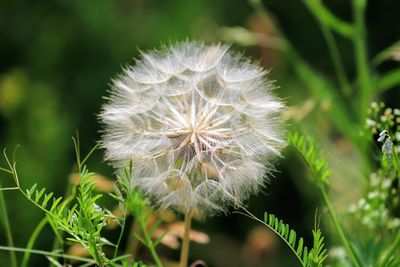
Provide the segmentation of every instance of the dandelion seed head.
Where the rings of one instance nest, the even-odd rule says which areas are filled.
[[[228,52],[228,46],[217,44],[208,46],[198,42],[184,42],[175,46],[165,47],[158,51],[142,53],[142,58],[136,62],[135,66],[125,68],[123,72],[113,83],[109,102],[104,106],[100,117],[105,126],[102,145],[106,150],[106,158],[118,168],[124,168],[131,160],[135,166],[131,185],[139,189],[162,209],[171,208],[183,213],[190,213],[201,216],[225,211],[229,205],[239,204],[251,194],[257,191],[265,182],[266,175],[273,170],[272,162],[280,153],[281,148],[285,145],[280,114],[285,105],[272,93],[274,86],[272,82],[266,79],[266,71],[241,56]]]

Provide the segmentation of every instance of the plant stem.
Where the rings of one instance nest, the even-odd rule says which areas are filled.
[[[324,21],[321,15],[321,10],[324,11],[325,7],[318,1],[306,0],[304,3],[315,17],[319,23],[321,30],[327,44],[330,55],[335,69],[340,86],[344,96],[349,97],[352,93],[352,89],[348,80],[346,74],[340,53],[333,34],[327,21]],[[348,31],[352,32],[351,26],[347,25]],[[333,24],[338,26],[338,23]],[[353,36],[351,34],[347,36]]]
[[[189,254],[190,234],[191,226],[191,215],[188,213],[185,214],[184,229],[184,233],[181,251],[180,262],[180,263],[179,267],[187,267],[188,258]]]
[[[397,152],[396,152],[394,147],[392,148],[393,158],[393,162],[397,172],[397,176],[399,177],[398,179],[400,180],[400,169],[399,160]]]
[[[29,249],[26,251],[25,251],[21,265],[21,267],[25,267],[28,266],[29,259],[31,254],[29,250],[30,250],[32,249],[36,240],[38,236],[41,232],[44,227],[47,223],[48,222],[47,217],[44,217],[39,223],[34,230],[29,240],[26,248]]]
[[[95,263],[92,259],[81,257],[63,254],[50,252],[41,250],[31,249],[20,248],[16,247],[0,246],[0,250],[10,251],[19,252],[24,252],[28,251],[30,253],[48,256],[57,257],[61,257],[67,259],[75,260],[83,262],[89,262],[94,264]]]
[[[63,197],[64,199],[63,203],[68,203],[72,201],[75,198],[76,194],[76,188],[77,186],[72,184],[71,181],[68,184]],[[55,251],[59,249],[63,249],[63,241],[62,243],[63,232],[56,229],[53,230],[57,232],[54,239],[52,247],[52,251]],[[51,262],[50,267],[54,267],[57,265],[55,265],[52,263]]]
[[[8,215],[4,197],[3,193],[0,189],[0,213],[3,220],[4,225],[6,232],[8,244],[10,247],[14,247],[14,244]],[[10,250],[10,256],[9,254],[10,260],[10,266],[15,267],[17,267],[17,261],[16,257],[15,252]],[[1,189],[1,185],[0,183],[0,187]]]
[[[148,233],[146,228],[146,224],[145,220],[139,219],[139,224],[142,231],[145,242],[146,247],[148,248],[155,262],[157,267],[163,267],[163,265],[160,259],[159,258],[154,245]]]
[[[357,267],[361,267],[362,266],[359,259],[357,257],[350,243],[346,237],[344,233],[343,229],[338,220],[334,210],[333,209],[330,201],[324,186],[322,184],[319,188],[323,198],[323,200],[328,210],[328,212],[332,221],[347,252],[353,264]]]
[[[369,69],[367,53],[366,42],[365,19],[365,11],[367,0],[353,0],[353,6],[354,24],[355,30],[353,40],[354,47],[357,72],[357,76],[359,93],[359,121],[362,122],[364,121],[366,114],[367,107],[369,103],[370,99],[370,91]]]
[[[137,220],[135,220],[132,224],[131,222],[130,228],[128,234],[128,238],[126,247],[125,252],[130,254],[132,256],[130,257],[132,261],[135,261],[136,257],[136,255],[140,246],[140,242],[136,237],[137,234],[138,236],[141,230],[141,227]]]
[[[152,243],[149,247],[149,249],[155,262],[157,266],[158,267],[162,267],[163,265],[160,259],[159,258],[154,246],[153,245]]]
[[[400,235],[397,236],[397,237],[390,247],[387,251],[383,260],[379,266],[386,266],[387,262],[391,259],[390,258],[394,253],[394,252],[399,245],[400,247]]]
[[[117,257],[118,250],[122,239],[125,228],[126,222],[126,214],[127,214],[126,210],[124,210],[122,220],[121,231],[116,245],[114,254],[114,258]]]
[[[104,255],[101,249],[101,246],[98,246],[99,242],[100,244],[99,240],[94,239],[91,241],[92,245],[91,246],[95,248],[94,251],[94,255],[93,255],[96,262],[99,267],[104,267],[105,265],[103,255]],[[94,236],[95,234],[96,233],[91,233],[91,236]]]
[[[352,89],[348,80],[346,74],[340,54],[339,50],[334,37],[330,29],[328,29],[325,25],[321,24],[320,27],[327,44],[331,57],[337,76],[343,95],[347,97],[351,96],[352,92]]]

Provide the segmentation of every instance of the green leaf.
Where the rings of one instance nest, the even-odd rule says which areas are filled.
[[[62,199],[62,197],[60,197],[56,199],[54,198],[53,197],[53,202],[51,207],[49,211],[51,212],[55,211],[54,210],[60,202]]]
[[[276,216],[272,214],[264,213],[264,221],[260,220],[246,210],[250,217],[262,223],[277,234],[290,248],[297,258],[303,267],[309,267],[308,263],[312,262],[314,259],[317,261],[322,263],[326,257],[326,251],[327,250],[323,249],[324,245],[323,241],[324,239],[319,229],[314,234],[313,230],[314,242],[314,246],[312,250],[315,258],[311,259],[307,248],[304,244],[304,240],[301,236],[296,247],[296,240],[297,233],[292,229],[290,229],[290,226],[277,218]]]
[[[37,203],[38,203],[40,199],[45,192],[45,188],[41,189],[40,191],[36,191],[35,200],[33,200]]]
[[[291,247],[295,247],[296,243],[296,233],[295,231],[291,229],[290,232],[289,238],[288,241],[289,239],[289,244]]]
[[[303,250],[303,243],[304,241],[302,237],[299,239],[299,241],[296,253],[301,257]]]
[[[331,172],[328,166],[327,160],[319,153],[317,144],[315,140],[311,139],[306,139],[304,136],[297,133],[290,133],[288,136],[288,140],[291,145],[297,149],[304,158],[311,171],[312,171],[316,178],[316,183],[319,185],[323,185],[328,183],[328,180],[331,175]]]
[[[51,198],[53,195],[52,191],[51,193],[47,194],[49,195],[46,194],[41,206],[44,208],[46,208],[48,202]]]
[[[37,187],[37,186],[36,182],[29,190],[27,188],[26,193],[28,198],[31,199],[31,198]]]
[[[304,247],[303,256],[303,261],[306,267],[307,265],[308,267],[308,249],[305,245]]]

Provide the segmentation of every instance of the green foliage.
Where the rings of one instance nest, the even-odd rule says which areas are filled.
[[[324,245],[324,236],[322,236],[322,233],[320,229],[315,226],[314,230],[312,231],[313,235],[313,246],[309,253],[309,261],[311,262],[311,266],[319,266],[317,267],[323,266],[323,263],[327,256],[328,256],[327,251],[327,250]]]
[[[327,256],[327,251],[324,242],[324,238],[320,230],[317,226],[317,224],[315,224],[313,232],[313,246],[310,251],[307,246],[304,245],[304,238],[302,237],[298,238],[298,236],[295,230],[291,229],[289,225],[285,223],[273,214],[269,214],[265,211],[263,220],[261,220],[256,217],[244,208],[245,213],[243,214],[261,223],[266,226],[270,229],[276,234],[287,244],[298,260],[303,267],[321,267]]]
[[[85,167],[80,174],[81,181],[79,187],[79,193],[77,197],[77,203],[70,209],[62,215],[58,217],[57,224],[57,228],[66,232],[73,237],[67,239],[82,244],[101,267],[102,266],[109,261],[102,250],[102,246],[107,245],[114,246],[111,242],[101,236],[101,230],[105,227],[108,220],[115,219],[107,210],[100,207],[100,206],[95,202],[101,198],[101,194],[93,194],[95,185],[91,179],[92,174],[87,171]]]
[[[310,169],[313,173],[316,179],[316,183],[319,185],[323,185],[327,184],[330,177],[332,173],[328,166],[326,159],[319,153],[318,146],[315,140],[311,139],[306,139],[304,136],[297,133],[290,133],[288,136],[288,140],[291,145],[299,151],[304,158]]]
[[[95,148],[91,150],[81,162],[79,152],[79,139],[73,139],[77,150],[77,157],[80,181],[76,198],[76,203],[72,205],[74,201],[74,196],[66,198],[61,197],[55,198],[53,192],[47,192],[45,188],[38,188],[38,184],[34,184],[31,188],[24,190],[20,187],[15,162],[12,164],[7,155],[4,153],[9,169],[5,168],[1,168],[1,170],[13,176],[17,186],[12,188],[19,191],[33,204],[45,213],[46,219],[41,221],[38,226],[34,239],[30,240],[27,249],[22,249],[11,246],[7,249],[11,252],[20,251],[25,253],[23,262],[23,266],[27,265],[29,258],[29,254],[33,253],[45,255],[48,260],[55,266],[63,266],[56,258],[60,257],[68,259],[74,259],[91,263],[95,262],[99,266],[131,266],[144,267],[148,266],[140,262],[133,263],[126,258],[130,255],[117,256],[118,247],[120,246],[121,237],[115,245],[103,237],[102,232],[103,228],[112,220],[125,222],[125,218],[119,218],[114,216],[107,209],[100,207],[97,203],[102,196],[94,192],[96,186],[93,180],[93,173],[89,172],[84,164],[89,157],[93,152]],[[36,238],[47,222],[51,225],[57,238],[63,243],[62,237],[58,231],[62,231],[68,235],[67,240],[74,242],[79,243],[85,247],[93,259],[93,261],[67,255],[31,249]],[[160,237],[154,241],[150,238],[158,225],[157,223],[149,232],[146,226],[150,213],[146,213],[144,209],[140,210],[136,209],[135,215],[138,216],[138,220],[143,231],[144,238],[137,236],[151,251],[153,256],[158,266],[162,266],[155,249],[163,237]],[[135,198],[134,191],[128,199],[127,207],[137,206],[137,204],[141,204],[143,208],[146,207],[143,199],[137,194]],[[114,246],[116,252],[112,258],[108,258],[103,249],[104,245]],[[116,194],[112,196],[118,200],[123,200],[121,191],[116,189]],[[127,185],[121,182],[123,190],[128,189]],[[122,228],[121,236],[123,232]]]
[[[53,188],[50,183],[70,169],[70,162],[64,160],[70,149],[66,142],[73,124],[85,124],[89,132],[94,132],[95,123],[89,121],[98,104],[94,99],[100,99],[101,89],[121,63],[132,57],[132,46],[148,47],[164,38],[182,38],[195,31],[194,36],[220,36],[209,27],[199,27],[204,20],[209,25],[221,25],[220,20],[235,16],[244,21],[242,8],[236,8],[241,16],[227,11],[224,3],[215,8],[214,2],[174,1],[157,9],[151,9],[155,3],[139,3],[129,12],[130,5],[99,1],[96,6],[80,1],[63,2],[46,5],[37,4],[33,10],[23,1],[9,1],[1,10],[4,26],[1,30],[3,50],[7,51],[0,79],[0,114],[5,121],[4,141],[8,143],[23,142],[24,150],[20,167],[22,176],[30,172],[44,178],[37,184],[46,184],[46,188]],[[386,42],[374,40],[370,46],[366,41],[365,12],[367,0],[352,0],[353,19],[341,18],[337,3],[314,0],[303,0],[304,4],[315,18],[326,41],[336,75],[327,74],[326,60],[309,51],[319,46],[317,36],[312,36],[310,50],[303,50],[290,40],[296,40],[295,32],[305,39],[310,36],[303,36],[309,29],[288,25],[285,15],[301,15],[298,9],[295,14],[286,13],[281,17],[290,38],[286,38],[276,22],[277,34],[270,36],[261,32],[252,32],[243,28],[231,35],[238,40],[246,40],[241,44],[268,46],[278,50],[310,93],[310,97],[318,104],[328,103],[324,115],[335,128],[355,146],[366,164],[363,170],[354,170],[366,177],[366,186],[359,185],[362,196],[345,219],[336,216],[327,193],[331,176],[327,161],[318,149],[318,142],[298,134],[290,134],[288,142],[300,152],[312,173],[334,227],[332,237],[339,237],[346,251],[344,266],[400,267],[399,206],[399,116],[396,109],[388,109],[377,103],[367,114],[367,107],[371,100],[381,98],[380,94],[400,85],[400,70],[396,62],[380,67],[381,62],[395,60],[394,51],[400,47],[397,43],[382,51],[370,62],[368,56],[374,53],[370,48],[379,47]],[[63,266],[58,260],[62,258],[94,264],[94,260],[70,256],[63,253],[48,252],[33,249],[36,238],[47,222],[53,227],[55,235],[61,240],[63,231],[71,241],[80,243],[90,248],[91,257],[110,266],[139,267],[143,263],[133,263],[124,255],[117,257],[121,253],[120,244],[128,213],[132,214],[140,229],[136,236],[151,252],[156,262],[158,257],[155,249],[160,240],[151,240],[153,230],[146,227],[152,211],[139,192],[131,190],[129,181],[132,176],[132,165],[118,181],[118,186],[111,195],[118,203],[123,214],[122,218],[115,218],[105,209],[98,206],[101,195],[95,193],[91,175],[84,165],[94,149],[86,157],[80,158],[79,142],[76,138],[77,163],[82,182],[78,189],[78,195],[59,197],[36,184],[26,190],[20,187],[14,159],[6,159],[8,167],[0,170],[14,179],[16,185],[0,187],[0,191],[17,190],[45,214],[25,249],[14,248],[7,212],[15,207],[14,202],[9,202],[11,209],[6,209],[5,202],[1,197],[0,220],[6,231],[8,246],[0,249],[14,252],[35,253],[45,256],[56,266]],[[296,238],[296,233],[274,215],[266,215],[266,222],[290,247],[299,258],[304,262],[305,240]],[[313,229],[313,246],[307,253],[308,261],[319,267],[326,256],[324,240],[319,229]],[[120,238],[115,245],[101,237],[107,220],[117,220],[121,227]],[[368,146],[371,132],[361,134],[366,116],[370,115],[368,130],[372,131],[375,140],[382,137],[382,152],[372,156]],[[249,0],[257,12],[273,18],[262,2],[279,11],[279,1]],[[108,244],[115,247],[115,255],[103,255],[102,247]],[[293,79],[291,72],[279,85],[285,90],[291,83],[284,83]],[[79,34],[71,30],[78,21],[83,32]],[[71,56],[83,57],[80,64],[76,65]],[[347,41],[353,42],[354,51],[347,51]],[[27,209],[23,216],[30,218],[35,213]],[[32,224],[27,223],[20,231],[30,231]],[[314,61],[309,63],[301,56],[305,54]],[[348,218],[357,223],[355,228],[348,224]],[[24,258],[22,266],[27,266],[29,258]],[[11,258],[10,266],[20,266]],[[22,16],[27,27],[20,27]],[[86,105],[74,105],[77,99]],[[35,45],[29,45],[32,38],[36,40]],[[234,25],[236,21],[228,21],[228,25]],[[65,116],[65,109],[73,111]],[[104,61],[110,64],[92,64]],[[396,25],[385,20],[386,25]],[[208,20],[214,16],[218,21]],[[256,29],[252,20],[251,29]],[[369,36],[378,36],[376,31]],[[394,101],[397,96],[393,89]],[[194,23],[181,23],[186,20]],[[302,245],[298,256],[300,241]],[[310,63],[324,64],[315,66]],[[209,7],[211,2],[215,9]]]
[[[131,161],[129,166],[125,168],[123,174],[117,176],[117,179],[119,187],[113,197],[120,202],[120,207],[127,211],[134,216],[136,224],[139,226],[141,234],[137,233],[133,233],[136,239],[140,241],[150,252],[157,267],[162,267],[163,265],[157,253],[156,248],[160,243],[166,233],[159,236],[155,241],[151,238],[162,221],[159,218],[149,229],[149,221],[154,213],[150,206],[146,202],[141,193],[137,190],[129,187],[129,181],[133,174],[133,165]]]
[[[400,237],[398,234],[400,227],[400,197],[398,193],[398,187],[400,176],[399,148],[400,128],[400,113],[399,109],[388,108],[382,103],[377,103],[373,102],[368,112],[370,117],[366,120],[364,136],[368,137],[372,134],[378,144],[382,146],[381,152],[377,152],[379,156],[378,168],[369,175],[368,183],[367,187],[362,196],[356,203],[350,206],[349,211],[353,219],[360,222],[357,227],[362,229],[363,234],[359,236],[359,240],[363,242],[358,244],[358,250],[366,265],[379,266],[398,266],[400,259],[397,255],[400,250]],[[372,249],[368,249],[361,244],[371,244]],[[378,236],[373,234],[377,232],[381,233]]]

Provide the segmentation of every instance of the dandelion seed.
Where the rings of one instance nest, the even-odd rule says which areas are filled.
[[[272,94],[273,83],[266,79],[264,70],[238,55],[228,52],[228,45],[213,45],[209,46],[196,42],[186,42],[170,47],[166,47],[161,50],[142,54],[142,58],[132,67],[127,67],[119,78],[114,81],[108,103],[104,107],[100,117],[105,126],[102,144],[106,151],[106,157],[118,168],[126,167],[132,159],[135,169],[131,182],[133,187],[138,188],[163,209],[171,208],[181,212],[199,216],[224,211],[230,205],[239,204],[251,194],[257,191],[265,182],[265,175],[273,170],[272,161],[284,146],[282,121],[279,115],[284,107],[283,103]]]

